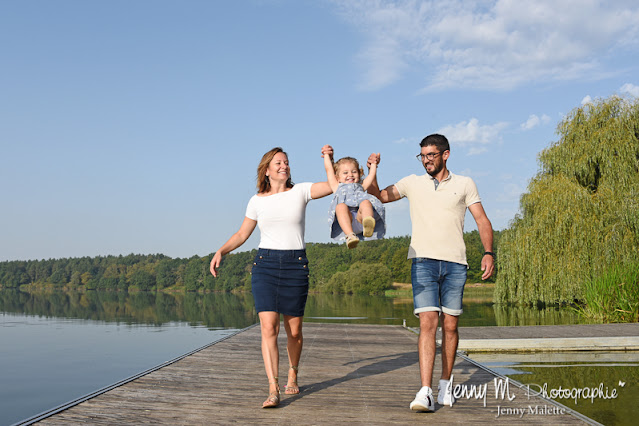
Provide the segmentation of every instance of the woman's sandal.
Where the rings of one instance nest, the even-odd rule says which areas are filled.
[[[285,394],[292,395],[299,394],[300,392],[297,382],[297,380],[295,380],[291,386],[285,386]],[[290,369],[294,370],[297,374],[298,370],[298,366],[290,366]]]
[[[269,384],[275,384],[277,389],[274,391],[270,392],[268,398],[264,401],[263,406],[263,408],[272,408],[277,407],[280,403],[280,391],[278,383],[278,379],[276,376],[273,381],[269,381]]]

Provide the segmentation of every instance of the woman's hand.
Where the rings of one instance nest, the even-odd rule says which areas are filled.
[[[332,146],[330,145],[324,145],[321,150],[322,156],[323,157],[328,154],[332,162],[334,152]]]

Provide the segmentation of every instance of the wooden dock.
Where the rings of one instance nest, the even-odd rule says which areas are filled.
[[[510,384],[509,393],[514,399],[496,395],[496,383],[505,385],[505,380],[496,376],[464,357],[458,357],[453,371],[455,384],[468,391],[474,387],[487,386],[486,398],[460,398],[453,407],[436,406],[435,413],[413,413],[408,407],[420,386],[415,333],[399,326],[310,323],[304,323],[304,349],[300,366],[301,394],[294,396],[282,395],[282,404],[276,409],[262,409],[261,405],[267,394],[267,383],[260,350],[260,328],[252,327],[173,363],[78,404],[38,422],[43,425],[91,424],[96,425],[162,424],[181,425],[236,424],[300,424],[311,425],[334,424],[413,424],[419,422],[436,422],[440,424],[465,423],[579,424],[592,423],[589,419],[535,396],[528,397],[524,390]],[[287,364],[283,326],[279,346],[284,352],[281,358],[280,382],[285,385]],[[435,387],[441,371],[439,355],[435,367]]]

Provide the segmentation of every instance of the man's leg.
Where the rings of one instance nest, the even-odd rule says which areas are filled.
[[[419,313],[420,327],[420,332],[418,340],[418,348],[420,371],[421,385],[424,386],[432,387],[432,380],[434,364],[436,352],[436,334],[440,312],[434,311],[424,312]]]
[[[442,357],[442,372],[441,379],[445,380],[449,380],[453,369],[459,339],[458,334],[458,316],[442,313],[442,343],[441,347]]]
[[[440,405],[453,405],[455,401],[452,391],[453,385],[451,379],[459,340],[458,329],[459,316],[462,312],[462,302],[465,283],[467,276],[467,266],[461,264],[449,262],[444,262],[444,279],[441,285],[442,325],[442,373],[438,388],[438,396],[437,400]]]
[[[410,405],[412,411],[435,411],[432,389],[432,380],[436,349],[436,332],[438,324],[440,307],[439,298],[439,280],[440,262],[429,259],[419,258],[413,260],[411,275],[413,291],[414,311],[415,315],[419,317],[420,325],[420,332],[418,340],[418,352],[420,368],[420,378],[422,386],[415,398]]]

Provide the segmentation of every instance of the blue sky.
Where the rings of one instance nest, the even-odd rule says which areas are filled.
[[[348,155],[364,161],[371,152],[381,152],[379,184],[386,187],[408,174],[425,172],[415,158],[421,138],[433,132],[445,133],[451,141],[450,170],[474,178],[494,229],[505,229],[518,211],[519,198],[538,169],[537,154],[557,139],[556,126],[565,115],[586,101],[617,95],[639,97],[639,6],[636,1],[413,1],[245,0],[239,1],[85,0],[29,1],[8,0],[0,3],[0,260],[35,259],[138,253],[163,253],[174,258],[215,252],[241,224],[248,199],[255,193],[256,166],[264,152],[277,145],[287,150],[295,182],[326,180],[319,149],[326,143],[333,145],[337,157]],[[306,242],[329,242],[328,197],[308,204]],[[407,201],[387,205],[387,236],[409,235],[410,227]],[[258,230],[239,251],[255,248],[260,240]],[[476,228],[471,216],[467,216],[466,231]]]

